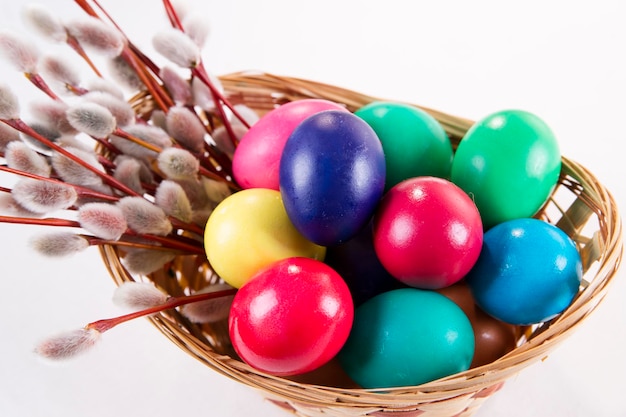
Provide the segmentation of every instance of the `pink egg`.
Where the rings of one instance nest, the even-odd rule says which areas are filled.
[[[294,129],[306,118],[316,113],[327,110],[339,110],[348,111],[345,107],[331,101],[320,99],[303,99],[285,104],[269,112],[254,124],[242,138],[234,153],[232,169],[235,180],[242,188],[265,188],[279,190],[279,168],[282,152],[286,142]]]
[[[412,287],[427,289],[439,289],[453,284],[465,276],[476,262],[481,250],[483,239],[482,223],[478,210],[473,202],[465,192],[454,184],[447,180],[433,177],[416,177],[402,182],[391,188],[384,197],[374,217],[374,246],[376,254],[387,271],[397,279]]]

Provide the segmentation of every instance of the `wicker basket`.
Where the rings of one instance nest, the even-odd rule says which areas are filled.
[[[517,348],[495,362],[419,386],[377,390],[352,389],[339,372],[332,377],[335,387],[287,379],[259,373],[236,357],[228,339],[227,323],[223,322],[210,325],[195,325],[173,309],[149,319],[158,329],[182,349],[217,372],[261,391],[270,401],[300,416],[469,416],[509,378],[531,364],[543,359],[581,323],[602,301],[619,266],[623,248],[620,216],[610,192],[583,166],[564,157],[558,186],[538,216],[558,226],[574,239],[582,256],[584,267],[583,285],[579,294],[569,308],[554,320],[530,328],[520,337]],[[322,98],[343,103],[352,111],[376,99],[349,90],[305,80],[259,73],[238,73],[220,77],[231,103],[243,103],[263,114],[279,104],[306,98]],[[106,246],[101,249],[103,259],[115,283],[148,278],[173,296],[193,292],[219,280],[201,256],[180,256],[163,270],[146,277],[134,277],[124,269],[117,248]],[[422,107],[440,122],[456,146],[473,122]],[[150,97],[138,98],[141,106],[150,107]]]

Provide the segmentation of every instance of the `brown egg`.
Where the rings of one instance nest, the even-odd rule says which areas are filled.
[[[286,378],[295,382],[315,385],[319,385],[331,387],[352,389],[353,388],[360,388],[345,372],[340,365],[338,359],[333,359],[321,367],[320,367],[308,373],[286,377]]]
[[[517,326],[511,325],[500,321],[488,315],[475,305],[474,299],[469,288],[463,280],[451,286],[436,291],[452,300],[463,310],[470,320],[475,333],[475,353],[470,368],[474,368],[480,366],[490,363],[501,357],[515,348],[519,332]]]

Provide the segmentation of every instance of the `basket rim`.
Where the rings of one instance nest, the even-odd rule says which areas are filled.
[[[595,310],[605,297],[619,269],[624,249],[622,233],[622,221],[613,195],[590,171],[581,164],[562,155],[561,180],[571,180],[580,187],[574,193],[588,205],[599,220],[599,257],[593,279],[588,281],[570,306],[554,320],[546,323],[530,339],[494,362],[417,386],[380,389],[340,388],[302,383],[257,371],[239,360],[216,352],[180,327],[169,312],[147,318],[171,341],[214,370],[228,377],[260,390],[270,396],[311,406],[335,406],[379,409],[386,406],[396,408],[465,395],[472,395],[500,384],[526,367],[547,357],[552,350],[565,339]],[[324,98],[345,103],[348,108],[354,110],[365,103],[381,99],[331,85],[308,80],[265,73],[244,71],[220,76],[225,89],[235,95],[255,94],[259,86],[264,90],[277,90],[279,85],[283,95],[275,94],[274,101],[290,100],[294,97]],[[439,121],[450,136],[459,140],[474,122],[470,120],[454,116],[422,106],[418,106]],[[110,275],[117,285],[134,278],[123,267],[117,249],[112,246],[101,246],[101,255]]]

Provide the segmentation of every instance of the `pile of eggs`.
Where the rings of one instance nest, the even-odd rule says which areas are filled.
[[[575,299],[582,277],[582,263],[574,242],[556,226],[535,218],[557,184],[562,162],[557,142],[549,127],[534,114],[517,110],[498,111],[473,124],[454,152],[448,135],[434,117],[414,106],[392,102],[373,102],[352,113],[339,104],[320,99],[306,99],[285,104],[267,113],[244,135],[233,156],[233,176],[242,189],[220,203],[209,218],[205,230],[205,250],[213,269],[226,283],[239,289],[229,310],[229,336],[240,359],[261,372],[282,376],[304,375],[333,362],[361,388],[383,388],[421,384],[494,361],[515,347],[520,327],[543,322],[560,314]]]

